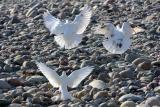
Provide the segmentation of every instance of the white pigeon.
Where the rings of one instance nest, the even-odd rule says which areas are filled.
[[[123,23],[121,29],[118,25],[116,28],[113,24],[109,23],[107,23],[107,24],[106,28],[107,27],[105,35],[105,38],[103,42],[103,45],[110,53],[115,54],[121,54],[128,50],[130,48],[131,42],[130,38],[132,35],[132,29],[128,23],[126,22]]]
[[[55,70],[53,70],[45,65],[45,64],[38,62],[36,62],[37,65],[39,69],[49,81],[53,87],[58,88],[59,88],[59,90],[61,93],[61,99],[64,100],[71,99],[69,100],[74,100],[74,96],[73,98],[70,93],[68,91],[67,86],[71,88],[75,88],[79,85],[82,80],[83,80],[92,72],[93,68],[94,67],[84,67],[78,70],[73,71],[67,78],[67,76],[65,72],[62,72],[62,75],[60,76],[57,74]]]
[[[45,27],[49,29],[50,33],[51,34],[55,34],[56,36],[54,37],[56,42],[57,42],[57,43],[61,48],[70,49],[75,47],[79,45],[78,44],[82,41],[82,35],[85,30],[87,27],[90,21],[92,12],[90,7],[86,5],[85,5],[83,9],[78,16],[77,14],[74,20],[70,22],[67,20],[64,22],[61,21],[57,18],[56,18],[49,13],[49,11],[45,12],[43,16]]]

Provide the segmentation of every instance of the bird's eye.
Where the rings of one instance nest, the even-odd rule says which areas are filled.
[[[108,37],[104,38],[108,40],[109,38]]]
[[[111,34],[111,38],[112,37],[115,35]]]
[[[55,34],[50,34],[50,36],[54,36],[53,37],[57,35]]]
[[[122,46],[121,42],[119,45],[119,48],[123,47]]]

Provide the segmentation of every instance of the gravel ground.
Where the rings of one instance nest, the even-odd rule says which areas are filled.
[[[6,3],[0,4],[0,107],[69,107],[135,107],[139,104],[139,107],[160,107],[160,19],[160,1],[158,0],[76,0],[68,0],[68,2],[59,0],[33,2],[25,0],[21,3]],[[80,11],[80,10],[87,2],[94,10],[91,22],[87,28],[84,35],[83,40],[79,46],[70,50],[59,49],[59,46],[54,41],[54,37],[49,35],[49,31],[44,26],[42,18],[43,13],[47,9],[54,15],[62,20],[66,18],[72,20]],[[50,85],[48,81],[37,68],[34,60],[37,59],[45,63],[53,69],[57,69],[57,73],[61,74],[62,71],[66,71],[68,75],[74,70],[78,69],[85,66],[94,66],[94,71],[82,82],[78,88],[74,89],[68,89],[77,100],[73,101],[61,101],[59,92]],[[103,47],[102,43],[104,35],[95,33],[95,31],[99,26],[103,26],[108,21],[113,23],[115,25],[121,24],[125,21],[129,22],[136,33],[132,37],[132,46],[128,51],[121,55],[115,55],[111,54]]]

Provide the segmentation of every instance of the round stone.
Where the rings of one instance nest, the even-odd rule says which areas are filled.
[[[127,101],[123,102],[120,106],[121,107],[136,107],[136,104],[132,101]]]
[[[100,89],[103,90],[107,88],[107,84],[104,82],[100,80],[94,80],[90,83],[88,84],[94,88]]]

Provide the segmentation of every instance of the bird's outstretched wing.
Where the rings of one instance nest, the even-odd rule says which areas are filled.
[[[48,10],[47,13],[46,11],[43,15],[43,18],[44,22],[46,29],[47,27],[51,34],[55,28],[55,27],[59,25],[61,21],[50,14]]]
[[[90,21],[92,13],[91,7],[90,7],[87,5],[85,5],[83,9],[80,13],[81,14],[76,15],[76,16],[73,22],[71,22],[75,25],[73,26],[74,28],[76,33],[78,34],[82,34],[84,32],[88,25]]]
[[[112,23],[108,23],[107,22],[106,27],[105,37],[111,37],[114,32],[116,28],[115,27]]]
[[[93,68],[94,67],[90,67],[86,66],[88,67],[84,67],[78,70],[73,71],[68,77],[68,86],[72,88],[76,88],[80,83],[83,79],[84,79],[92,72]]]
[[[123,23],[123,25],[121,29],[118,25],[117,28],[112,24],[110,23],[108,23],[106,27],[106,28],[108,32],[106,32],[105,37],[105,39],[103,41],[103,45],[110,53],[115,54],[121,54],[125,52],[127,50],[128,50],[131,44],[130,35],[129,37],[130,25],[129,27],[128,23]]]
[[[129,24],[130,23],[125,22],[122,24],[122,28],[121,29],[125,36],[131,37],[133,32],[133,30]]]
[[[53,70],[45,65],[45,64],[40,62],[36,62],[37,65],[39,70],[40,70],[49,81],[51,85],[54,85],[52,86],[58,88],[60,86],[61,82],[60,76],[57,74],[55,70]]]

